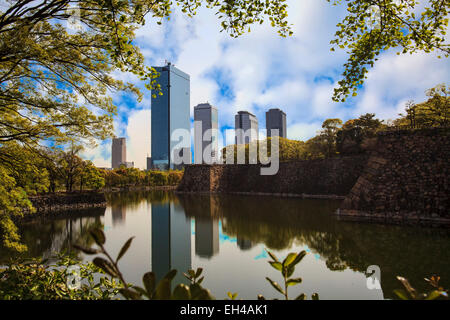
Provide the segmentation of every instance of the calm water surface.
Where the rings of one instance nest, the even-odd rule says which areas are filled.
[[[338,221],[331,213],[339,206],[339,201],[232,195],[178,195],[162,192],[133,192],[108,194],[108,208],[98,208],[75,213],[68,212],[55,218],[40,218],[21,227],[23,240],[29,246],[29,256],[48,256],[63,249],[71,250],[70,243],[93,245],[87,232],[92,226],[103,227],[107,238],[106,248],[115,256],[128,237],[135,236],[132,246],[121,261],[120,266],[128,282],[141,284],[141,275],[152,269],[159,278],[172,268],[184,271],[190,268],[204,267],[204,286],[210,290],[216,298],[225,298],[227,291],[239,292],[239,298],[256,299],[257,294],[262,294],[267,298],[281,298],[264,278],[268,276],[277,281],[281,281],[279,274],[269,266],[266,248],[272,251],[281,258],[293,251],[305,250],[309,253],[298,266],[294,276],[304,278],[301,286],[290,288],[290,295],[294,297],[303,291],[309,296],[316,291],[322,299],[380,299],[393,298],[392,290],[402,287],[394,276],[401,275],[408,278],[412,284],[421,289],[428,289],[423,278],[432,274],[439,274],[443,285],[450,288],[450,231],[445,229],[412,227]],[[368,290],[365,272],[370,265],[378,265],[381,270],[381,290]],[[179,271],[175,282],[186,282]],[[0,251],[1,260],[8,258],[6,253]],[[93,259],[80,253],[79,257],[85,260]]]

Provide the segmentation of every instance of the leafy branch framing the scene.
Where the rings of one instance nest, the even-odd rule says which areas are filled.
[[[337,26],[339,30],[335,33],[335,37],[330,43],[334,46],[330,49],[334,51],[336,47],[347,50],[349,58],[344,65],[343,79],[338,82],[338,86],[334,91],[333,100],[344,102],[350,93],[356,97],[358,88],[362,86],[367,76],[369,68],[374,66],[380,54],[390,49],[398,49],[397,54],[414,53],[418,51],[429,53],[435,50],[439,52],[438,59],[442,56],[448,57],[450,50],[450,46],[446,41],[450,4],[449,0],[429,0],[420,2],[414,0],[326,0],[336,5],[346,2],[348,14]],[[421,8],[422,2],[426,4]]]

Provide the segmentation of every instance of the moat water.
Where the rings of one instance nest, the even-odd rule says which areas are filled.
[[[117,255],[124,242],[131,236],[135,237],[131,246],[119,265],[127,281],[141,285],[142,274],[152,269],[160,279],[169,269],[179,269],[175,282],[187,282],[180,272],[192,268],[203,267],[205,279],[202,284],[218,299],[224,299],[228,291],[238,293],[238,299],[255,299],[259,293],[268,298],[282,298],[264,278],[268,276],[281,283],[281,276],[268,264],[269,258],[266,248],[282,259],[290,252],[305,250],[309,253],[297,267],[294,276],[303,278],[302,284],[289,288],[292,299],[302,292],[309,296],[317,291],[321,299],[394,299],[393,290],[402,287],[396,278],[397,274],[405,277],[418,289],[424,291],[430,289],[424,278],[436,274],[441,276],[441,284],[446,288],[450,287],[450,230],[444,229],[340,221],[333,214],[341,201],[273,197],[269,196],[207,195],[180,195],[169,192],[148,192],[108,193],[108,208],[98,208],[62,214],[54,218],[38,218],[21,226],[22,238],[29,248],[28,255],[47,257],[62,250],[77,251],[71,247],[71,242],[90,246],[94,244],[87,231],[92,227],[99,227],[103,229],[107,238],[106,247],[113,256]],[[379,266],[381,289],[374,289],[366,272],[368,267],[373,265]],[[94,257],[77,253],[82,260],[89,260]],[[5,261],[9,256],[0,250],[0,260]]]

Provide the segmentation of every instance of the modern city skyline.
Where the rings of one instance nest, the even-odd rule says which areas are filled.
[[[169,62],[166,66],[160,67],[153,67],[161,74],[155,81],[160,85],[162,96],[158,90],[151,90],[152,97],[151,100],[151,159],[153,168],[164,169],[174,169],[178,167],[173,160],[174,155],[184,156],[184,164],[191,163],[190,141],[183,141],[187,144],[180,147],[182,148],[175,148],[179,142],[171,139],[175,130],[182,129],[190,133],[190,76],[177,68]]]
[[[125,164],[126,162],[126,138],[122,137],[118,138],[113,138],[112,142],[111,163],[111,167],[114,169],[119,168],[121,164]]]
[[[275,135],[272,134],[272,130],[278,130],[278,136],[283,138],[287,138],[286,115],[287,114],[280,109],[278,108],[271,108],[273,109],[269,109],[266,113],[266,123],[267,137],[271,137]]]
[[[258,121],[255,115],[247,111],[239,111],[235,116],[235,144],[246,144],[256,140],[258,140]]]
[[[217,108],[208,103],[203,103],[194,107],[194,163],[198,164],[205,163],[215,163],[218,155],[218,112]],[[208,148],[211,152],[205,156],[205,151]]]

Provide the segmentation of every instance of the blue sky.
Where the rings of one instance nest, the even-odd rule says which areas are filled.
[[[331,101],[332,92],[340,78],[347,55],[342,49],[331,53],[329,41],[333,39],[337,24],[346,15],[346,7],[340,6],[336,7],[324,0],[289,0],[289,22],[293,24],[294,36],[282,39],[268,23],[252,27],[252,32],[235,39],[220,31],[219,23],[213,11],[202,8],[194,18],[188,18],[175,9],[171,19],[158,26],[149,16],[145,26],[138,30],[136,42],[145,56],[147,65],[158,66],[163,65],[166,59],[191,76],[191,116],[194,105],[208,101],[219,109],[219,127],[225,128],[234,126],[234,114],[239,110],[248,110],[258,117],[260,129],[265,127],[265,110],[274,107],[282,108],[287,114],[288,138],[305,140],[315,135],[326,118],[340,118],[344,121],[368,112],[375,113],[381,119],[393,119],[401,112],[408,100],[421,101],[425,99],[425,90],[441,83],[448,83],[450,78],[450,65],[446,59],[437,59],[435,54],[396,55],[395,51],[383,53],[369,74],[365,84],[354,98],[350,98],[344,103],[335,103]],[[136,166],[145,169],[145,158],[150,152],[150,94],[133,75],[116,72],[117,77],[133,83],[142,88],[145,97],[140,104],[131,96],[114,92],[113,97],[119,113],[115,120],[115,135],[127,137],[127,161],[134,161]],[[102,141],[98,148],[86,150],[84,157],[93,160],[97,166],[110,166],[110,141]]]

